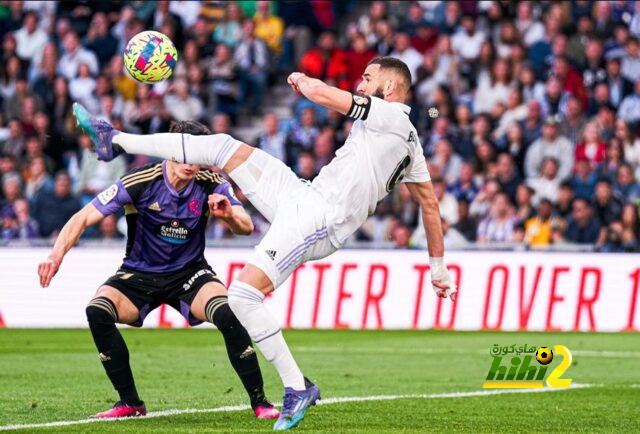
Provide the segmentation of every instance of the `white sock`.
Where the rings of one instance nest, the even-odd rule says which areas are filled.
[[[285,387],[291,387],[296,390],[305,390],[305,384],[303,375],[296,363],[284,339],[279,325],[273,316],[268,311],[263,304],[264,294],[249,284],[235,280],[228,288],[228,304],[238,319],[245,328],[266,359],[271,362],[279,374]]]
[[[226,134],[218,134],[199,136],[177,133],[161,133],[149,135],[139,135],[124,133],[120,133],[113,137],[113,142],[121,147],[129,154],[141,154],[182,163],[211,165],[223,168],[238,148],[241,142]]]

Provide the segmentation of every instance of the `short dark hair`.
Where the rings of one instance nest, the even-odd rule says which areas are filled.
[[[169,128],[169,132],[178,133],[188,134],[193,135],[211,135],[212,133],[208,127],[201,123],[196,121],[172,121]]]
[[[400,59],[388,56],[381,56],[372,59],[367,65],[380,65],[380,69],[389,69],[398,74],[403,78],[406,84],[407,88],[410,88],[412,81],[411,73],[407,65]]]

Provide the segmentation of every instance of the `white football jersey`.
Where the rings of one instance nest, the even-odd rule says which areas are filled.
[[[354,96],[353,103],[348,116],[356,119],[345,143],[336,153],[335,158],[321,170],[311,185],[325,198],[328,204],[327,225],[331,242],[338,247],[344,243],[348,237],[356,231],[375,210],[377,203],[382,199],[400,182],[422,182],[431,180],[416,130],[409,119],[410,108],[404,104],[387,102],[379,98]]]

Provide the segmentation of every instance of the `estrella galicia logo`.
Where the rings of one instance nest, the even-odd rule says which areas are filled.
[[[162,224],[158,227],[158,231],[157,236],[163,240],[172,244],[185,244],[190,240],[192,231],[181,222],[176,219],[174,219],[169,222]]]
[[[482,388],[544,388],[543,381],[546,375],[546,386],[552,388],[569,388],[572,379],[560,378],[572,363],[572,355],[569,349],[562,345],[553,345],[553,350],[548,347],[529,347],[525,344],[516,348],[516,344],[509,346],[500,346],[496,343],[489,351],[493,359]],[[556,355],[562,356],[562,361],[547,376],[548,366],[554,359],[554,350]]]

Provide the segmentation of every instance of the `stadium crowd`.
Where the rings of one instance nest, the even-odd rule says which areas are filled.
[[[3,181],[0,196],[0,239],[27,239],[54,236],[71,215],[130,168],[147,162],[147,158],[122,156],[109,163],[97,162],[89,139],[76,128],[70,109],[75,100],[122,130],[146,134],[167,131],[171,120],[198,119],[215,132],[232,132],[237,125],[260,121],[258,137],[239,137],[288,163],[301,178],[312,179],[347,138],[352,121],[316,106],[298,96],[292,104],[289,117],[282,118],[269,109],[277,102],[271,89],[293,69],[353,92],[369,59],[385,54],[403,59],[413,74],[411,119],[418,130],[441,209],[447,248],[503,243],[536,248],[566,244],[585,244],[606,252],[639,251],[640,154],[640,2],[613,1],[529,2],[499,1],[373,1],[240,1],[0,2],[0,33],[3,64],[0,68],[0,175]],[[123,68],[122,49],[131,36],[146,29],[160,30],[174,41],[181,55],[172,79],[152,86],[135,82]],[[426,242],[418,211],[403,184],[387,197],[357,234],[357,239],[393,243],[399,247],[424,246]],[[88,237],[108,239],[123,238],[117,217],[108,217]],[[224,227],[212,221],[209,234],[213,238],[229,237]],[[254,212],[258,236],[267,224]]]

